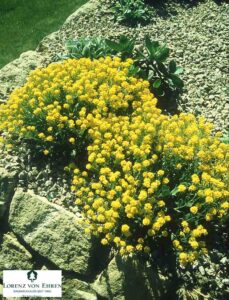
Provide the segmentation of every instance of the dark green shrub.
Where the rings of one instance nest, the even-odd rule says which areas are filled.
[[[121,36],[118,42],[109,40],[106,40],[107,45],[117,53],[122,59],[131,58],[134,60],[134,65],[132,69],[133,74],[138,75],[143,78],[148,80],[150,82],[152,91],[159,97],[165,97],[168,99],[178,91],[183,88],[183,82],[178,75],[183,72],[182,68],[178,67],[175,61],[171,60],[167,65],[165,63],[169,56],[169,48],[165,45],[160,45],[158,41],[153,41],[146,35],[144,43],[140,50],[136,48],[134,39],[129,39],[125,36]]]
[[[140,24],[146,24],[150,19],[150,11],[148,7],[144,2],[143,0],[120,0],[116,1],[114,6],[113,9],[114,15],[116,20],[121,23],[126,23],[134,26]]]

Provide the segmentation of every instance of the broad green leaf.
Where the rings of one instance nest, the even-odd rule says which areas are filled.
[[[222,142],[228,144],[229,144],[229,136],[224,136],[220,139],[221,141]]]
[[[171,78],[173,83],[175,87],[180,88],[182,88],[184,85],[183,81],[176,75],[174,74],[170,74],[170,78]]]
[[[153,83],[153,87],[157,89],[158,88],[161,86],[161,79],[156,79]]]
[[[177,69],[176,67],[176,63],[173,59],[171,62],[170,60],[169,67],[169,72],[171,73],[175,73]]]
[[[129,52],[133,51],[134,45],[135,45],[135,41],[127,38],[126,36],[122,35],[119,40],[119,44],[122,48],[121,51],[125,51]]]
[[[90,51],[89,47],[88,46],[87,44],[83,49],[82,51],[82,55],[86,57],[89,55]]]
[[[114,50],[118,52],[122,51],[122,46],[119,44],[113,41],[106,39],[105,41],[108,47],[109,47]]]
[[[159,62],[163,62],[168,58],[169,54],[169,48],[168,48],[165,46],[161,47],[160,47],[155,54],[155,60]]]
[[[159,62],[158,61],[157,66],[160,72],[162,72],[164,74],[168,75],[168,73],[167,69],[163,63]]]
[[[145,45],[149,53],[153,58],[155,53],[156,52],[158,47],[159,47],[159,42],[155,41],[151,41],[151,40],[148,35],[146,35],[145,40]]]

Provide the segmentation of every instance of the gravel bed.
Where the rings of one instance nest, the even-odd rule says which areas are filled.
[[[61,160],[57,161],[49,160],[43,160],[42,158],[34,157],[30,151],[25,145],[21,144],[16,153],[11,150],[5,150],[0,148],[0,168],[2,167],[10,173],[17,173],[17,187],[23,188],[25,191],[32,190],[36,194],[47,198],[49,201],[62,206],[75,213],[79,211],[75,205],[73,206],[75,196],[71,191],[71,173],[64,171],[64,166]],[[20,152],[20,155],[16,154]]]
[[[149,34],[152,38],[168,45],[171,50],[171,59],[175,59],[180,66],[184,68],[184,72],[181,76],[185,83],[184,91],[179,100],[178,106],[179,110],[204,115],[207,119],[215,124],[216,130],[222,130],[225,134],[229,128],[229,93],[228,86],[229,80],[227,74],[227,49],[228,45],[227,38],[229,31],[228,14],[229,16],[229,5],[224,2],[217,4],[214,0],[196,1],[178,1],[170,0],[163,3],[163,8],[158,9],[150,24],[142,27],[132,28],[115,23],[109,9],[110,1],[101,1],[101,5],[96,9],[82,16],[71,19],[71,22],[66,22],[58,32],[46,50],[51,62],[56,55],[64,52],[64,45],[67,40],[85,36],[100,36],[114,38],[121,34],[125,34],[129,36],[136,36],[138,43],[142,40],[145,34]],[[42,42],[38,50],[42,50]]]

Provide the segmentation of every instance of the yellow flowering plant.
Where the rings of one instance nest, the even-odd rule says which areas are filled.
[[[105,59],[102,58],[94,61],[84,58],[78,60],[70,59],[58,64],[51,64],[46,68],[37,69],[31,73],[25,85],[12,93],[7,103],[0,106],[0,130],[7,134],[7,141],[21,138],[28,141],[32,141],[33,147],[39,152],[43,151],[45,155],[72,151],[74,149],[79,155],[83,155],[83,151],[88,143],[87,129],[94,124],[94,116],[90,112],[101,116],[106,116],[112,111],[128,110],[130,103],[139,89],[135,84],[135,79],[128,77],[129,67],[132,63],[131,59],[121,63],[119,58],[112,59],[108,57]],[[129,84],[132,88],[130,95],[125,91]]]
[[[76,161],[77,167],[71,168],[73,175],[71,190],[76,196],[75,204],[81,208],[83,217],[88,225],[86,232],[98,235],[103,245],[112,244],[123,255],[134,253],[151,253],[156,246],[163,244],[174,249],[181,264],[192,263],[199,255],[207,253],[206,237],[214,228],[214,223],[223,221],[227,217],[229,192],[228,188],[229,146],[220,141],[220,132],[213,136],[211,134],[212,125],[205,122],[203,118],[184,113],[172,116],[163,115],[156,106],[157,100],[150,91],[148,81],[130,76],[129,70],[133,62],[129,60],[121,62],[118,58],[107,57],[98,60],[82,59],[65,61],[59,64],[53,64],[43,69],[35,70],[24,87],[15,91],[6,104],[0,107],[0,128],[5,134],[6,140],[16,135],[25,138],[34,138],[47,154],[55,149],[50,146],[56,143],[63,146],[70,145],[75,149],[81,162]],[[81,160],[78,143],[86,156]],[[48,130],[52,127],[51,134]]]
[[[72,189],[77,194],[76,204],[82,207],[86,219],[90,225],[91,232],[97,233],[102,237],[101,241],[104,245],[114,243],[122,255],[142,251],[149,253],[158,243],[162,243],[165,239],[169,240],[176,250],[181,264],[192,262],[197,259],[199,255],[207,253],[207,249],[204,238],[212,228],[210,220],[216,221],[226,217],[228,206],[228,172],[228,145],[219,142],[219,134],[211,138],[211,125],[206,123],[202,117],[196,119],[192,114],[183,114],[179,116],[169,117],[161,114],[155,106],[156,102],[151,93],[147,97],[142,97],[142,102],[133,102],[134,110],[130,117],[118,116],[104,120],[91,131],[93,141],[88,147],[88,163],[82,177],[79,169],[75,169]],[[107,131],[103,134],[100,128],[106,124]],[[95,132],[101,132],[99,136],[93,138]]]

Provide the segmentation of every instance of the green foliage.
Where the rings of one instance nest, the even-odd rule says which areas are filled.
[[[228,132],[222,136],[221,141],[224,143],[229,144],[229,132]]]
[[[62,59],[71,58],[79,58],[77,59],[84,57],[94,59],[101,57],[109,56],[115,53],[115,51],[106,44],[105,40],[100,37],[86,37],[76,40],[70,40],[66,43],[66,47],[68,52],[68,54],[64,56],[63,56],[58,57]]]
[[[107,45],[111,48],[117,52],[117,53],[122,59],[131,58],[134,60],[134,67],[132,68],[132,72],[142,77],[150,82],[152,91],[159,97],[162,96],[170,99],[173,94],[183,88],[183,82],[178,75],[183,72],[182,68],[178,67],[175,61],[171,60],[167,65],[165,63],[169,56],[169,48],[165,45],[160,45],[158,41],[153,41],[146,35],[145,40],[140,50],[136,48],[134,39],[129,39],[125,36],[121,36],[118,42],[106,40]]]
[[[150,19],[150,12],[148,7],[144,2],[144,0],[117,0],[113,8],[115,18],[118,22],[122,23],[126,23],[132,25],[144,24],[148,22]]]
[[[133,38],[132,40],[127,38],[127,37],[123,35],[121,36],[120,37],[118,42],[117,42],[106,39],[106,43],[109,48],[115,51],[116,55],[119,54],[120,54],[120,56],[123,60],[127,58],[129,58],[133,56],[133,52],[135,47],[135,41]]]

